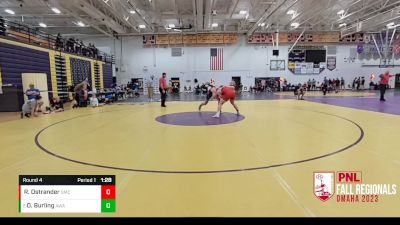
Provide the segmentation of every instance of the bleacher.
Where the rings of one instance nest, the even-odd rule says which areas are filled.
[[[53,35],[42,32],[36,28],[33,28],[27,25],[7,20],[0,17],[0,37],[13,40],[20,42],[42,47],[63,52],[71,53],[85,57],[88,57],[108,63],[114,63],[114,56],[105,53],[93,48],[94,47],[83,45],[77,42],[72,43],[78,49],[80,49],[80,51],[71,50],[70,46],[71,44],[71,39],[67,39]],[[91,50],[96,52],[96,54],[89,54]]]

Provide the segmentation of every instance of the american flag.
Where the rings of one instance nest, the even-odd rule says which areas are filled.
[[[210,70],[223,70],[223,48],[211,48],[210,51]]]

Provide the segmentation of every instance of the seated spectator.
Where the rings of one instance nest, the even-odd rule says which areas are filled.
[[[48,114],[54,112],[60,112],[64,111],[64,108],[63,103],[60,99],[59,97],[54,97],[50,99],[50,107],[46,107],[46,111],[45,114]]]
[[[36,99],[37,100],[38,108],[39,112],[41,112],[41,108],[44,102],[43,101],[40,97],[40,99],[37,99],[38,96],[40,96],[40,90],[35,88],[34,85],[35,84],[30,84],[29,87],[29,89],[25,92],[27,96],[28,100]]]
[[[53,97],[50,101],[50,107],[53,112],[60,112],[64,111],[64,107],[63,103],[60,99],[59,97]]]
[[[32,116],[36,117],[38,116],[38,112],[39,106],[38,101],[41,101],[42,97],[39,95],[34,98],[30,99],[24,103],[22,107],[21,118],[28,117],[28,118]]]
[[[99,102],[97,98],[95,93],[94,92],[90,98],[90,105],[93,107],[97,107],[99,106]]]

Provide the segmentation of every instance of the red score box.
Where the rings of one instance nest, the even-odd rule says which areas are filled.
[[[102,185],[101,188],[101,198],[104,199],[115,199],[116,194],[115,191],[115,185]]]

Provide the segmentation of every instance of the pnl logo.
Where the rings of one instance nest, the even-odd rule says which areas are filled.
[[[339,171],[335,172],[314,172],[314,194],[320,201],[328,201],[336,192],[336,202],[349,203],[365,202],[376,203],[380,201],[382,196],[393,196],[397,194],[397,185],[388,183],[364,183],[363,175],[361,171]]]
[[[334,194],[335,174],[334,172],[314,172],[314,195],[319,199],[322,201],[326,201],[331,198]]]

